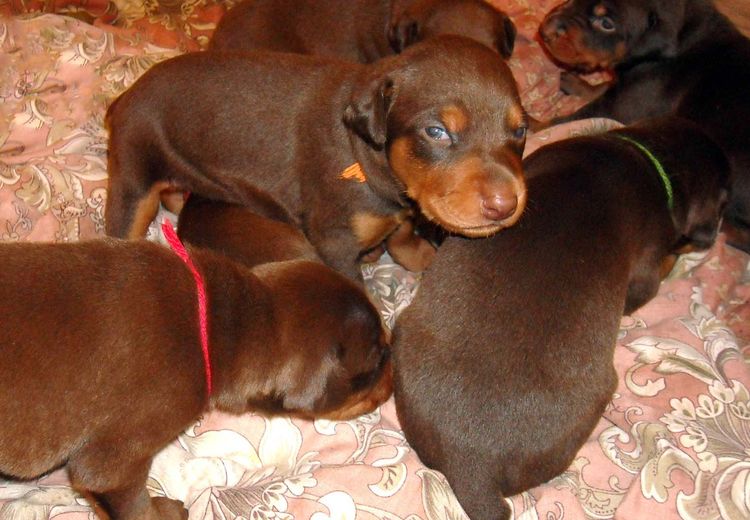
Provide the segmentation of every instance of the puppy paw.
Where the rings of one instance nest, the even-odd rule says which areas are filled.
[[[564,71],[560,73],[560,89],[563,94],[583,97],[590,93],[592,86],[575,73]]]
[[[151,499],[153,507],[158,514],[160,520],[188,520],[188,511],[184,508],[184,504],[182,502],[164,497],[152,497]]]
[[[410,220],[406,220],[386,239],[386,248],[394,261],[406,269],[413,272],[420,272],[425,270],[432,262],[436,252],[435,248],[430,242],[419,236],[415,232],[414,223]]]

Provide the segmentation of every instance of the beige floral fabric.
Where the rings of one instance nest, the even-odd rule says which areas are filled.
[[[722,238],[708,253],[684,255],[654,301],[622,321],[614,362],[621,381],[603,418],[568,470],[551,482],[509,499],[516,519],[750,519],[750,372],[746,357],[750,335],[750,257],[725,245]],[[106,191],[106,132],[103,119],[106,106],[154,63],[185,51],[201,49],[229,3],[210,0],[24,0],[0,1],[0,241],[69,241],[102,236]],[[466,518],[442,475],[423,466],[400,431],[392,400],[373,413],[348,423],[208,413],[160,453],[153,465],[149,482],[151,493],[184,500],[192,519],[341,519],[436,520]],[[540,18],[557,0],[492,0],[510,14],[520,31],[511,66],[530,114],[541,119],[570,111],[586,101],[560,95],[557,69],[549,63],[534,38]],[[70,488],[63,470],[32,482],[0,481],[0,518],[11,520],[41,519],[82,520],[93,518],[89,504]],[[390,327],[418,291],[419,277],[385,260],[363,268],[364,280]],[[591,120],[553,128],[529,138],[527,153],[549,142],[585,132],[600,132],[618,125],[610,120]]]

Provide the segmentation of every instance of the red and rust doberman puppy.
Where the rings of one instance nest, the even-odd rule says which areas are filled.
[[[367,63],[400,52],[409,45],[430,37],[442,34],[453,34],[468,37],[495,49],[505,58],[510,58],[515,42],[516,28],[507,16],[483,0],[334,0],[323,2],[315,0],[247,0],[232,8],[222,19],[212,37],[210,48],[214,50],[270,50],[332,57],[356,62]],[[386,248],[395,261],[413,271],[422,271],[434,257],[434,248],[445,236],[440,230],[418,216],[404,220],[388,239],[387,243],[363,257],[363,261],[374,261]]]
[[[528,123],[512,76],[502,57],[481,44],[459,36],[439,36],[410,46],[402,53],[367,66],[310,56],[267,52],[247,53],[192,53],[156,64],[109,108],[109,189],[106,213],[107,233],[116,237],[140,237],[157,211],[160,191],[174,187],[217,200],[244,205],[262,192],[281,205],[300,227],[326,263],[353,278],[360,278],[359,260],[381,244],[407,218],[417,211],[449,232],[473,237],[488,236],[517,222],[525,206],[526,195],[521,158]]]
[[[388,340],[377,311],[358,284],[320,263],[300,260],[264,264],[251,269],[212,251],[188,247],[188,254],[202,276],[207,297],[207,343],[201,336],[196,279],[178,255],[153,242],[108,239],[70,244],[17,243],[0,245],[4,277],[0,292],[3,309],[0,373],[5,390],[0,405],[0,474],[27,480],[66,464],[73,487],[92,496],[113,520],[188,518],[181,504],[164,498],[149,500],[145,484],[153,456],[210,408],[238,414],[252,410],[264,413],[348,419],[372,410],[388,398],[393,385]]]
[[[505,58],[511,57],[517,29],[506,15],[483,0],[326,0],[246,0],[229,10],[219,23],[210,43],[210,50],[253,50],[262,49],[333,57],[355,62],[366,63],[400,52],[413,43],[440,34],[452,34],[469,37],[496,50]]]
[[[671,113],[696,121],[722,146],[731,163],[733,175],[731,199],[727,207],[725,226],[730,244],[750,252],[750,106],[750,40],[744,36],[718,11],[710,0],[571,0],[551,11],[540,27],[540,35],[545,47],[556,62],[575,71],[610,69],[614,72],[615,82],[594,88],[600,96],[573,114],[554,121],[604,116],[629,124],[642,118]],[[586,86],[579,78],[567,73],[563,82],[564,88],[574,92]]]
[[[598,421],[615,388],[617,379],[612,360],[620,319],[656,295],[661,275],[671,269],[676,254],[687,247],[706,248],[714,241],[727,197],[729,165],[721,149],[692,122],[675,120],[657,121],[596,136],[582,137],[557,142],[539,149],[524,161],[528,174],[529,208],[516,226],[481,241],[450,236],[437,252],[413,302],[400,317],[394,333],[394,391],[399,420],[408,441],[426,464],[444,473],[469,517],[474,520],[507,519],[510,509],[503,499],[549,480],[566,469]]]

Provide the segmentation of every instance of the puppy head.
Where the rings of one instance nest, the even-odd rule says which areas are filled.
[[[725,155],[717,143],[712,139],[695,123],[676,117],[668,116],[650,119],[627,129],[627,133],[644,143],[660,161],[670,179],[674,194],[674,205],[672,216],[677,238],[674,249],[678,253],[709,248],[715,241],[729,196],[731,168]]]
[[[526,138],[527,120],[511,72],[500,56],[483,45],[463,37],[446,35],[415,44],[396,57],[381,63],[356,87],[344,121],[375,149],[385,151],[395,181],[403,192],[418,205],[423,215],[449,232],[471,237],[487,236],[515,223],[525,207],[526,191],[522,170],[521,157]]]
[[[658,0],[571,0],[551,10],[540,25],[539,34],[543,46],[555,61],[567,68],[584,72],[611,69],[619,64],[646,57],[660,58],[673,56],[677,53],[678,36],[683,24],[685,13],[685,0],[672,0],[667,2]]]
[[[311,418],[326,418],[336,420],[350,419],[371,411],[387,399],[392,391],[392,372],[390,358],[389,336],[383,327],[378,312],[359,286],[323,264],[307,261],[291,261],[266,264],[253,269],[272,294],[278,342],[273,350],[275,357],[284,361],[273,374],[267,375],[273,386],[265,392],[271,397],[258,404],[267,411],[289,413]]]
[[[464,36],[479,42],[497,51],[506,59],[511,56],[515,43],[516,27],[506,14],[496,9],[483,0],[415,0],[400,12],[393,12],[388,34],[389,43],[395,52],[400,53],[408,46],[430,37],[445,34]]]

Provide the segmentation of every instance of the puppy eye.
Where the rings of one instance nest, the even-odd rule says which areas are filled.
[[[431,126],[424,129],[425,134],[432,139],[438,141],[449,141],[450,137],[448,133],[444,128],[437,126]]]
[[[597,30],[604,33],[609,33],[614,32],[616,28],[614,21],[610,18],[606,16],[599,17],[592,17],[591,22],[592,27]]]
[[[527,133],[527,127],[525,126],[521,126],[517,128],[516,128],[513,134],[515,138],[520,140],[521,139],[525,138]]]

